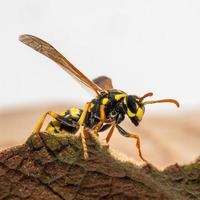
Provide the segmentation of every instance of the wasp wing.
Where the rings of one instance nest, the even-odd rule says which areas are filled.
[[[108,90],[113,89],[112,81],[109,77],[105,76],[100,76],[94,79],[93,80],[94,83],[104,90]]]
[[[100,94],[102,90],[101,88],[89,79],[81,72],[71,63],[60,53],[51,45],[50,44],[35,36],[24,34],[19,37],[19,40],[23,43],[37,51],[42,54],[46,56],[55,62],[59,65],[66,71],[71,75],[77,79],[88,87],[95,91],[97,95],[101,95]]]

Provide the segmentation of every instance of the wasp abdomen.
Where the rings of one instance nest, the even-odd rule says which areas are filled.
[[[74,134],[78,131],[79,127],[79,123],[78,122],[82,113],[82,110],[78,108],[70,108],[72,109],[63,112],[59,114],[58,119],[53,119],[48,125],[45,131],[58,133],[62,132],[66,132]]]

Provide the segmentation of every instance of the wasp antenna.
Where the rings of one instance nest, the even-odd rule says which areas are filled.
[[[144,98],[153,96],[153,93],[151,92],[149,92],[147,93],[140,98],[140,102],[142,102]]]
[[[174,99],[162,99],[162,100],[148,101],[144,102],[143,105],[151,104],[158,103],[173,103],[178,107],[180,107],[180,105],[178,101]]]

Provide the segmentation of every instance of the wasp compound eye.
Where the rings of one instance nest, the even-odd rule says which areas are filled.
[[[137,97],[133,95],[128,95],[126,99],[127,105],[128,110],[135,114],[136,113],[138,108],[138,104],[136,98],[137,100]]]

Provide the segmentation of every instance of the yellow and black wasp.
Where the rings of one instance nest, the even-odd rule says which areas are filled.
[[[112,135],[115,128],[116,127],[121,134],[126,137],[130,137],[136,139],[136,145],[138,149],[139,155],[142,160],[146,162],[146,161],[142,155],[140,144],[140,140],[137,134],[133,133],[129,133],[120,126],[120,124],[124,119],[126,114],[130,118],[131,122],[136,126],[138,126],[142,119],[145,111],[145,105],[149,104],[160,103],[166,103],[164,102],[174,103],[178,108],[179,106],[178,100],[170,99],[166,99],[151,101],[144,101],[145,98],[154,95],[150,92],[141,97],[134,95],[127,95],[124,91],[118,90],[113,88],[111,80],[107,77],[103,76],[97,78],[92,81],[89,79],[72,64],[60,53],[52,46],[48,43],[35,36],[24,34],[19,37],[20,41],[56,62],[59,65],[76,79],[91,89],[95,92],[97,96],[89,102],[84,105],[86,106],[82,109],[76,108],[72,108],[60,114],[50,111],[45,113],[41,118],[37,125],[33,131],[34,135],[35,134],[39,133],[47,115],[51,116],[53,119],[49,124],[46,129],[46,131],[51,132],[66,132],[74,134],[80,130],[80,134],[83,147],[84,154],[84,158],[87,159],[88,157],[88,151],[84,132],[86,128],[92,130],[95,135],[98,135],[99,132],[104,131],[109,128],[110,129],[106,138],[106,142],[108,143]]]

